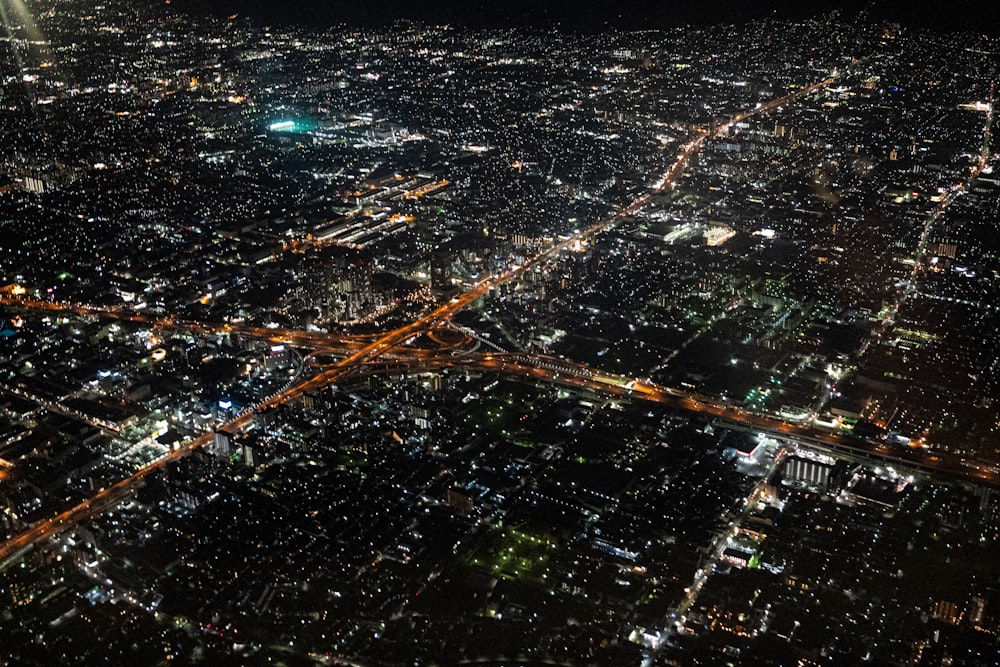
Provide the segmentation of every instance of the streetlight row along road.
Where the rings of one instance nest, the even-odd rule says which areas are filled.
[[[470,305],[495,287],[514,279],[533,267],[541,265],[583,240],[596,236],[647,206],[654,196],[672,187],[683,173],[686,164],[708,138],[725,131],[749,117],[767,112],[830,85],[836,78],[832,77],[807,86],[738,114],[716,128],[714,132],[702,131],[685,145],[667,172],[648,193],[641,195],[615,213],[541,252],[525,262],[502,273],[482,279],[466,291],[410,323],[388,332],[366,343],[363,338],[351,340],[352,350],[342,359],[309,378],[264,401],[253,410],[249,410],[224,425],[229,430],[242,430],[251,423],[254,411],[273,407],[296,399],[304,394],[370,371],[364,370],[365,363],[400,347],[405,341],[448,322],[454,314]],[[126,498],[151,474],[164,466],[213,441],[213,433],[207,433],[188,442],[79,504],[48,519],[41,520],[20,534],[0,544],[0,569],[5,568],[22,551],[77,524],[113,507]],[[67,310],[82,314],[120,316],[112,311],[84,306],[35,304],[3,293],[0,302],[12,305],[35,305],[52,310]],[[631,392],[613,381],[600,381],[600,371],[592,371],[598,378],[568,375],[562,379],[575,378],[579,387],[616,395]],[[547,370],[518,364],[497,368],[484,360],[482,364],[502,372],[545,376]],[[639,388],[635,396],[665,402],[668,397],[674,399],[673,389],[646,390]],[[175,323],[170,318],[156,318],[129,312],[119,318],[170,326]],[[230,325],[211,326],[177,322],[176,325],[223,333],[240,329]],[[268,338],[286,333],[295,333],[285,337],[309,345],[303,332],[279,332],[264,328]],[[685,409],[709,413],[713,411],[707,403],[695,403],[690,397],[677,400],[691,401]],[[309,338],[319,342],[318,337],[309,332]],[[612,376],[604,373],[603,378],[610,380]],[[336,336],[344,344],[344,337]]]

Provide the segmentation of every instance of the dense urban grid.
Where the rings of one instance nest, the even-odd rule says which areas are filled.
[[[307,28],[187,14],[167,4],[114,0],[0,1],[0,665],[101,664],[995,665],[1000,659],[1000,185],[993,134],[1000,40],[837,17],[639,31],[480,30],[399,22],[389,28]]]

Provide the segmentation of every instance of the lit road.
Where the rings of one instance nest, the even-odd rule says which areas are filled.
[[[937,452],[932,453],[918,447],[905,447],[831,431],[805,423],[796,423],[766,414],[754,412],[711,397],[610,373],[560,358],[520,353],[493,353],[487,352],[457,356],[442,354],[426,356],[422,358],[385,358],[377,362],[369,362],[353,375],[408,375],[439,372],[443,370],[490,372],[530,381],[543,382],[628,400],[644,400],[664,405],[675,410],[701,415],[715,420],[720,426],[742,428],[822,448],[834,453],[876,460],[885,464],[898,464],[918,471],[1000,488],[1000,477],[988,468],[967,465],[958,458]]]
[[[207,323],[179,319],[131,310],[43,300],[3,293],[0,297],[0,304],[27,309],[94,317],[148,325],[154,328],[171,329],[206,335],[217,334],[221,335],[228,334],[242,335],[269,341],[276,344],[286,344],[306,347],[332,349],[357,349],[376,338],[378,334],[349,335],[268,327],[226,323]]]
[[[205,434],[168,453],[156,461],[145,466],[129,477],[101,490],[91,498],[46,520],[37,523],[28,530],[0,545],[0,566],[13,555],[43,539],[90,518],[108,509],[129,496],[136,487],[150,474],[159,469],[168,462],[176,459],[212,441],[214,434]]]
[[[886,309],[878,326],[863,342],[855,356],[862,357],[871,345],[878,342],[885,333],[891,329],[897,315],[904,304],[917,290],[920,272],[923,267],[929,242],[936,225],[954,201],[966,192],[972,190],[977,178],[989,167],[989,162],[994,114],[993,87],[991,86],[989,106],[983,132],[982,147],[976,163],[970,170],[969,176],[964,181],[955,184],[944,194],[936,207],[928,213],[921,228],[921,234],[913,255],[913,268],[898,291],[895,301]]]
[[[84,316],[90,316],[148,325],[156,329],[172,329],[200,335],[240,335],[279,344],[315,350],[325,355],[343,357],[359,350],[378,338],[380,334],[344,334],[225,323],[209,323],[175,319],[131,311],[19,297],[15,298],[5,294],[0,294],[0,304],[20,308]],[[438,326],[429,326],[421,333],[433,344],[433,348],[423,349],[405,346],[406,354],[423,355],[432,351],[471,349],[476,347],[471,337],[450,327]]]
[[[510,376],[551,383],[614,397],[652,401],[682,411],[709,416],[731,425],[740,425],[778,437],[802,441],[847,454],[861,454],[928,472],[947,475],[1000,489],[1000,479],[989,469],[966,466],[952,457],[930,454],[920,449],[892,447],[843,434],[832,433],[810,426],[787,422],[771,416],[749,412],[708,397],[600,371],[558,358],[520,354],[474,354],[463,356],[440,354],[417,358],[386,359],[377,363],[358,363],[365,358],[360,351],[320,373],[262,403],[258,409],[276,406],[340,381],[371,375],[411,374],[440,371],[444,369],[490,371]],[[212,442],[213,434],[206,434],[172,451],[86,501],[47,520],[40,522],[28,530],[0,545],[0,564],[25,548],[108,509],[129,496],[148,475],[194,450]],[[249,411],[226,424],[227,429],[239,430],[247,427],[253,418]]]
[[[599,221],[561,241],[518,266],[479,281],[468,290],[408,324],[369,340],[340,338],[339,345],[331,345],[330,335],[319,332],[293,332],[262,328],[242,328],[232,325],[210,325],[179,321],[133,312],[32,300],[16,293],[0,294],[0,303],[87,315],[103,316],[167,327],[173,326],[203,333],[231,333],[261,334],[268,340],[343,352],[345,356],[311,377],[265,400],[225,425],[226,430],[239,431],[251,424],[253,412],[282,404],[341,381],[376,371],[365,363],[391,353],[399,354],[407,341],[444,325],[459,311],[469,306],[494,288],[519,276],[527,270],[545,263],[580,243],[603,232],[625,217],[635,214],[649,204],[654,196],[675,184],[690,159],[713,133],[703,132],[686,144],[668,170],[649,192],[638,197],[615,214]],[[684,395],[670,389],[633,381],[597,371],[561,372],[550,368],[541,357],[534,366],[526,356],[512,363],[500,362],[493,355],[483,355],[478,363],[481,367],[618,396],[635,396],[689,410],[783,432],[787,429],[792,436],[797,428],[767,417],[736,412],[709,399]],[[213,441],[215,435],[208,433],[188,442],[76,506],[38,523],[0,545],[0,568],[20,551],[109,509],[128,496],[151,474],[167,464]],[[749,117],[769,111],[829,85],[836,79],[829,78],[736,115],[718,127],[715,134],[724,132]],[[421,365],[475,367],[475,360],[449,356],[442,362],[432,356],[420,355],[419,360],[390,362],[403,369]],[[575,365],[558,360],[567,370]]]

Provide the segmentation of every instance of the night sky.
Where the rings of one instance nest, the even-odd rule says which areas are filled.
[[[754,1],[716,0],[712,2],[665,0],[658,2],[635,0],[607,0],[595,3],[576,0],[509,0],[502,2],[483,0],[329,0],[325,2],[312,0],[217,0],[207,3],[202,0],[171,0],[185,11],[245,15],[265,22],[294,23],[318,27],[340,24],[367,26],[382,26],[401,20],[412,20],[432,24],[448,23],[480,28],[505,27],[557,28],[569,31],[600,31],[610,26],[631,29],[664,28],[687,24],[740,23],[768,17],[799,19],[836,10],[845,18],[863,16],[878,21],[891,20],[910,26],[947,30],[968,30],[997,33],[1000,25],[992,16],[997,8],[995,2],[983,0],[956,0],[949,2],[913,2],[909,0],[850,0],[839,2],[824,0],[762,0]]]

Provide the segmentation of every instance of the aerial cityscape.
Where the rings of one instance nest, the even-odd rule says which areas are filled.
[[[358,21],[275,19],[277,11],[194,10],[181,0],[0,0],[0,666],[31,665],[914,665],[1000,665],[1000,170],[996,127],[1000,36],[891,20],[890,12],[803,11],[643,25],[631,14],[584,31],[549,25],[377,18],[377,2]]]

